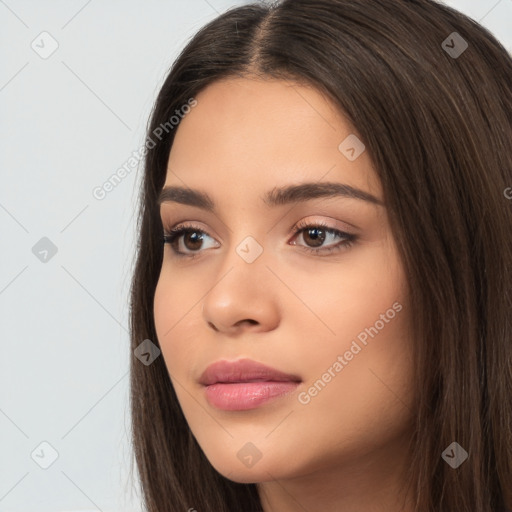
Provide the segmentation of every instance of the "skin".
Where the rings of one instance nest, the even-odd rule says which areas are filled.
[[[175,255],[169,243],[164,246],[163,262],[154,300],[155,326],[165,362],[189,427],[212,465],[219,473],[236,482],[257,483],[265,512],[309,512],[412,511],[411,496],[405,497],[398,492],[408,468],[407,449],[413,415],[412,360],[406,282],[384,206],[349,197],[319,198],[270,208],[260,199],[269,189],[305,182],[338,182],[362,189],[383,201],[381,186],[367,151],[351,162],[337,147],[348,135],[357,133],[342,114],[318,90],[288,81],[234,78],[216,82],[197,95],[198,105],[181,120],[169,158],[165,185],[185,186],[207,192],[218,206],[215,214],[190,205],[169,202],[160,205],[164,229],[189,221],[207,234],[199,244],[182,235],[177,250],[198,256],[193,260]],[[248,411],[222,411],[210,405],[198,380],[208,365],[221,359],[234,360],[247,357],[303,379],[296,391]],[[353,341],[398,302],[403,308],[360,350],[306,405],[299,400],[351,346]],[[316,254],[306,251],[318,247],[307,231],[294,235],[294,227],[303,222],[323,222],[329,227],[358,235],[352,246],[337,252]],[[250,265],[235,250],[247,236],[252,236],[264,250]],[[243,464],[236,454],[249,442],[256,446],[262,456],[251,468]],[[345,239],[327,234],[321,248],[338,245]]]

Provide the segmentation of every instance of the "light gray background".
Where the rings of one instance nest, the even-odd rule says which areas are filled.
[[[128,333],[128,296],[135,239],[135,208],[140,176],[136,168],[101,201],[93,197],[93,189],[103,184],[141,146],[151,106],[173,60],[191,36],[207,22],[230,7],[249,2],[229,0],[74,0],[46,1],[0,0],[0,156],[0,329],[0,512],[45,512],[89,510],[127,512],[140,510],[140,490],[128,475],[130,457],[128,395],[129,344]],[[444,2],[480,21],[512,51],[512,0],[457,0]],[[43,262],[33,253],[33,247],[45,236],[57,247],[57,253]],[[52,55],[44,59],[31,47],[32,41],[40,53],[50,51],[52,40],[40,34],[46,30],[59,45]],[[59,454],[55,462],[44,470],[35,461],[51,463],[51,449],[39,445],[46,440]]]

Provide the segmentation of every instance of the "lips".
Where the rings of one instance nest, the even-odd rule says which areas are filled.
[[[201,376],[199,382],[205,386],[212,385],[218,383],[239,383],[262,382],[302,382],[301,378],[297,375],[285,373],[257,362],[250,359],[242,359],[235,361],[230,361],[224,360],[218,361],[208,366]]]
[[[297,375],[288,374],[249,359],[242,359],[232,362],[224,360],[216,362],[206,368],[200,379],[207,401],[215,408],[225,411],[246,411],[260,407],[269,402],[294,392],[302,381]]]

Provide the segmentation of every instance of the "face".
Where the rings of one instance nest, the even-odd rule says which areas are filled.
[[[155,326],[168,372],[190,429],[212,465],[228,479],[245,483],[291,478],[355,465],[392,446],[396,449],[410,425],[412,369],[405,280],[390,228],[380,184],[370,159],[348,122],[318,90],[286,81],[235,78],[213,84],[196,96],[197,104],[181,121],[169,156],[165,187],[184,187],[209,195],[211,209],[202,206],[189,194],[168,194],[160,209],[164,230],[187,228],[166,243],[154,303]],[[273,373],[252,373],[248,367],[227,369],[214,385],[204,386],[200,379],[208,366],[219,361],[234,362],[246,358],[288,375],[283,382]],[[345,194],[339,184],[359,191],[353,196]]]

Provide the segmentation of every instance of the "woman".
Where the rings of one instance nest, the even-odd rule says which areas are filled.
[[[269,6],[253,4],[228,11],[200,30],[178,57],[158,95],[148,129],[144,180],[140,198],[139,243],[131,296],[131,344],[137,355],[144,340],[146,357],[131,359],[131,400],[134,451],[147,511],[307,511],[500,512],[512,506],[512,207],[510,190],[512,186],[512,60],[504,48],[487,30],[460,13],[434,1],[288,0]]]

